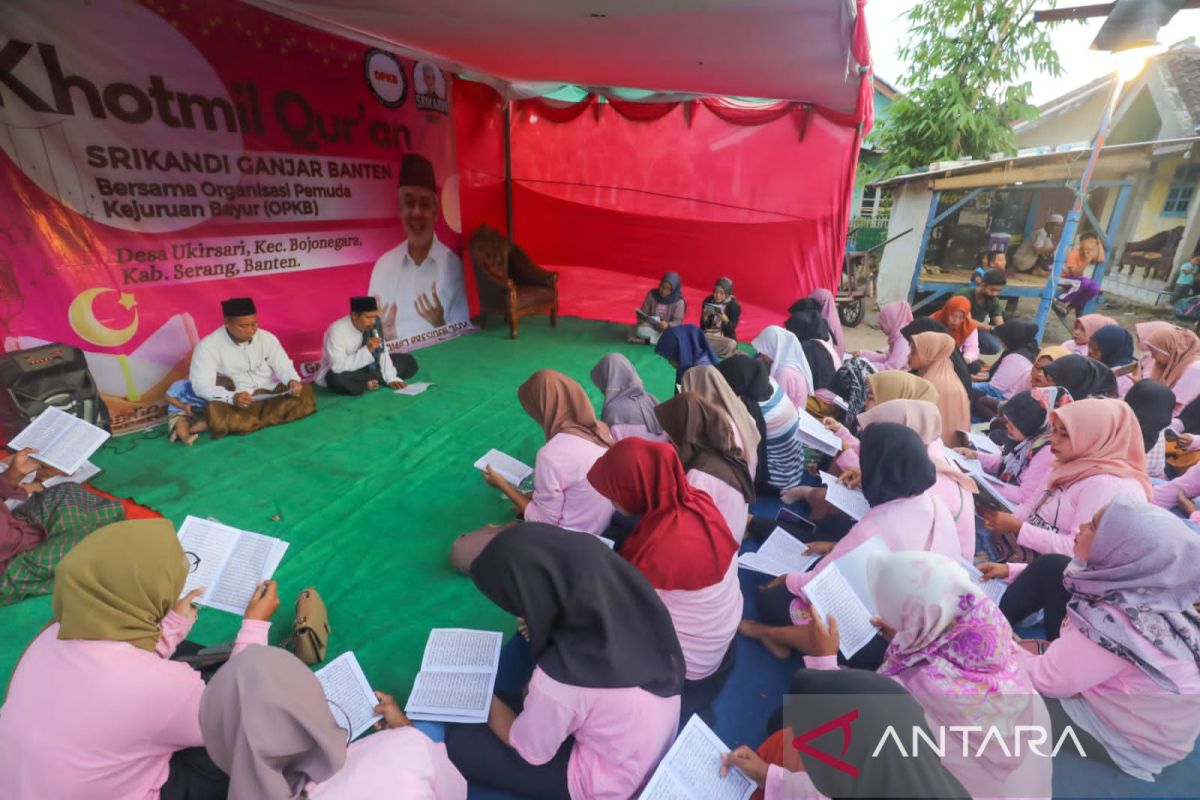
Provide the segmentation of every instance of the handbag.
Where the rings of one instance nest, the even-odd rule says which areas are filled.
[[[301,592],[296,602],[296,611],[292,634],[288,644],[293,653],[306,665],[312,666],[324,660],[327,651],[330,628],[327,609],[316,588],[309,587]]]

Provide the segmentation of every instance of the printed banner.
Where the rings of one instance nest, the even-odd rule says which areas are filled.
[[[186,375],[193,345],[221,324],[220,299],[240,295],[255,299],[260,326],[277,335],[305,377],[317,371],[325,327],[348,312],[349,296],[376,295],[390,349],[405,350],[444,340],[471,329],[463,286],[458,185],[450,102],[452,77],[436,68],[318,31],[231,0],[186,3],[120,0],[7,0],[0,26],[0,330],[6,352],[54,341],[82,348],[113,417],[114,432],[134,431],[163,419],[165,390]]]

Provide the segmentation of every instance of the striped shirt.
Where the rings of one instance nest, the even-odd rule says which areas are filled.
[[[772,390],[770,398],[760,404],[766,427],[766,449],[768,482],[773,487],[782,489],[798,484],[804,472],[805,462],[803,445],[798,437],[799,419],[796,407],[782,386],[773,379],[769,379]]]

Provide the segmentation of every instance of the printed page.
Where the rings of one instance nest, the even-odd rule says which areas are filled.
[[[835,563],[847,584],[858,597],[860,601],[873,616],[878,615],[867,580],[867,565],[872,555],[879,554],[885,555],[892,552],[886,543],[878,537],[872,537],[838,559]]]
[[[240,615],[245,609],[262,580],[270,574],[267,570],[272,560],[277,554],[282,557],[276,547],[278,539],[247,531],[240,531],[230,556],[226,561],[216,584],[210,588],[203,599],[204,604]]]
[[[842,450],[842,440],[835,434],[825,428],[821,422],[811,415],[802,410],[798,416],[799,422],[798,436],[803,442],[811,447],[831,456],[837,456]]]
[[[1015,510],[1015,506],[1005,497],[997,491],[995,479],[981,472],[968,473],[976,482],[979,489],[979,497],[985,501],[985,505],[1011,513]]]
[[[524,480],[533,474],[533,468],[494,448],[489,451],[475,463],[474,467],[482,472],[490,465],[493,471],[503,477],[515,487],[520,485]]]
[[[741,554],[738,558],[738,566],[775,577],[785,574],[789,570],[784,565],[770,559],[763,557],[758,552],[749,552]]]
[[[474,671],[494,673],[498,668],[499,657],[502,644],[502,634],[498,632],[455,628],[431,630],[426,646],[421,667],[422,671]]]
[[[959,429],[966,437],[971,447],[976,450],[989,453],[998,454],[1001,452],[1001,448],[985,435],[971,431]]]
[[[870,505],[861,490],[848,488],[836,478],[828,473],[820,472],[820,479],[826,487],[826,501],[838,508],[856,521],[861,520],[870,509]]]
[[[336,658],[323,668],[316,671],[315,675],[321,684],[331,712],[338,724],[344,728],[349,723],[351,738],[357,738],[383,717],[373,713],[378,702],[353,652],[347,652]]]
[[[646,315],[640,308],[635,310],[638,318],[655,325],[661,324],[661,319],[654,315]]]
[[[757,552],[758,556],[783,565],[786,571],[805,573],[821,556],[805,554],[809,546],[778,526],[762,544]]]
[[[251,399],[255,402],[260,402],[276,398],[290,395],[290,391],[280,391],[282,392],[269,393],[253,394]]]
[[[850,658],[872,640],[878,631],[870,622],[871,614],[845,579],[836,564],[816,574],[804,587],[804,593],[811,603],[815,613],[820,613],[825,622],[831,614],[837,621],[840,637],[839,649],[845,658]]]
[[[434,721],[486,721],[490,708],[496,673],[469,672],[421,671],[417,676],[405,709],[409,716],[418,719]]]
[[[240,531],[217,522],[189,515],[179,529],[178,537],[192,569],[187,578],[181,597],[197,588],[203,587],[207,589],[200,602],[206,604],[218,581],[225,563],[233,550]],[[235,613],[242,613],[244,605]]]
[[[981,572],[973,563],[969,562],[964,559],[961,563],[967,571],[972,581],[990,598],[998,605],[1007,588],[1008,584],[1003,581],[998,579],[988,580],[984,580]]]
[[[680,733],[657,769],[649,784],[640,796],[640,800],[676,798],[689,798],[693,800],[745,800],[751,796],[757,787],[743,772],[732,768],[725,777],[721,776],[721,756],[730,750],[697,715],[693,715]]]
[[[948,458],[955,462],[962,470],[968,473],[985,472],[981,463],[978,459],[968,458],[949,447],[945,447],[945,452]]]
[[[49,407],[9,443],[10,449],[17,450],[29,447],[37,449],[33,457],[68,474],[76,472],[111,435],[96,426],[54,407]]]
[[[419,382],[415,383],[409,383],[403,388],[395,390],[394,394],[400,395],[413,396],[421,394],[434,384],[430,382]]]

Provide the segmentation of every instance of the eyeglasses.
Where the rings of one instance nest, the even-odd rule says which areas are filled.
[[[188,570],[189,574],[195,573],[198,569],[201,562],[201,557],[196,553],[189,551],[185,551],[185,557],[187,560],[189,566]]]

